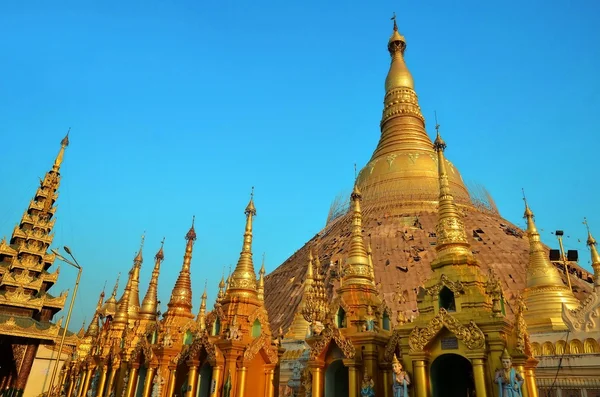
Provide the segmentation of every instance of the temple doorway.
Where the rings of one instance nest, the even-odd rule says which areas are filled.
[[[206,361],[201,367],[199,371],[198,392],[197,397],[208,397],[210,396],[212,377],[212,369],[211,365]]]
[[[328,366],[325,372],[325,397],[347,397],[349,394],[349,387],[348,368],[343,363],[341,359],[339,359],[331,362]]]
[[[475,396],[475,390],[472,366],[469,360],[457,354],[444,354],[435,359],[431,367],[431,388],[433,397],[468,397]]]

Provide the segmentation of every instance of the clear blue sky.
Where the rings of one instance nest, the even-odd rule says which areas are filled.
[[[391,1],[270,1],[173,2],[151,1],[4,2],[0,7],[1,63],[0,129],[4,194],[0,195],[0,234],[9,235],[35,191],[38,180],[50,167],[66,129],[72,127],[71,144],[65,157],[57,214],[55,246],[69,245],[85,268],[71,328],[90,318],[98,295],[106,279],[110,290],[119,271],[125,278],[144,230],[146,234],[141,292],[143,298],[159,242],[166,236],[165,259],[159,285],[164,310],[184,255],[184,237],[195,214],[198,239],[195,246],[192,273],[196,312],[205,278],[209,280],[209,298],[212,305],[223,266],[236,264],[241,246],[245,208],[251,187],[256,185],[255,262],[258,271],[261,254],[265,251],[267,272],[275,268],[323,227],[330,203],[338,193],[351,190],[354,163],[364,166],[378,141],[384,81],[390,60],[385,46],[391,31],[390,15],[396,10],[399,26],[408,43],[406,55],[430,134],[436,109],[448,147],[447,154],[468,181],[486,185],[504,217],[522,226],[521,187],[525,188],[546,242],[556,245],[550,230],[565,229],[567,247],[581,249],[582,265],[589,266],[582,219],[585,215],[600,238],[597,137],[600,108],[598,1],[407,2]],[[63,266],[55,292],[72,287],[76,270]]]

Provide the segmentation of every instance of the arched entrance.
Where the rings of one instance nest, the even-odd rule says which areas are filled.
[[[325,374],[325,397],[347,397],[349,394],[349,387],[348,368],[343,363],[341,359],[339,359],[331,362],[327,367]]]
[[[430,377],[433,397],[466,397],[475,396],[475,390],[472,366],[469,360],[457,354],[445,354],[436,358],[432,364]]]
[[[199,371],[199,379],[198,392],[197,397],[209,397],[211,388],[212,376],[212,366],[206,361],[201,367]]]

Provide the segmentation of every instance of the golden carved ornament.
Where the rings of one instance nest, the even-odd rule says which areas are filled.
[[[516,351],[531,356],[532,352],[529,335],[527,331],[527,326],[524,314],[527,309],[523,296],[520,294],[515,298],[516,310],[515,323],[517,336]]]
[[[502,316],[502,311],[501,302],[503,298],[503,292],[501,284],[499,279],[490,267],[488,280],[485,287],[486,294],[490,296],[492,300],[492,311],[494,316],[498,317]]]
[[[271,332],[269,324],[268,314],[265,308],[261,306],[257,308],[254,312],[252,312],[248,318],[248,322],[252,325],[257,318],[261,325],[262,333],[265,334],[271,335]]]
[[[330,343],[333,340],[342,351],[345,358],[355,358],[356,351],[351,341],[345,338],[337,328],[332,328],[329,324],[322,332],[317,342],[311,347],[310,354],[310,360],[314,360],[323,353]]]
[[[442,288],[445,286],[449,289],[456,294],[464,293],[464,287],[461,281],[454,282],[448,278],[445,274],[441,274],[440,282],[431,287],[425,289],[426,293],[431,296],[438,296]]]
[[[268,358],[269,364],[274,364],[278,362],[278,357],[277,352],[272,345],[270,336],[266,334],[262,334],[261,336],[253,340],[244,353],[244,361],[247,363],[251,362],[259,351],[262,349],[265,354]]]
[[[400,332],[396,331],[394,331],[391,337],[388,341],[386,345],[384,353],[384,360],[391,363],[396,352],[396,348],[400,345],[401,336]]]
[[[449,314],[445,309],[441,308],[439,312],[429,323],[426,328],[415,327],[412,331],[409,337],[409,345],[412,351],[422,351],[433,339],[444,326],[450,331],[471,350],[483,348],[485,341],[485,335],[477,325],[471,320],[466,327]]]

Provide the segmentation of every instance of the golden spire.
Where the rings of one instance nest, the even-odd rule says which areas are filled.
[[[54,172],[58,172],[63,161],[64,153],[67,146],[68,148],[69,142],[69,138],[70,127],[66,135],[61,141],[61,147],[53,165],[53,170]]]
[[[216,301],[216,303],[220,303],[223,299],[225,297],[226,291],[226,286],[224,274],[224,270],[223,269],[223,274],[221,280],[219,284],[219,289]]]
[[[117,310],[117,299],[116,299],[119,282],[121,272],[120,274],[119,272],[111,295],[106,301],[100,310],[100,314],[104,317],[114,317]]]
[[[101,310],[105,295],[104,288],[99,297],[95,311],[92,319],[90,323],[86,332],[85,336],[89,336],[96,337],[99,333],[100,328],[99,327],[99,315]]]
[[[125,288],[121,297],[117,303],[117,309],[113,320],[113,324],[120,324],[126,326],[129,320],[129,300],[134,267],[129,272],[128,280],[126,284]]]
[[[454,201],[454,197],[451,193],[446,168],[446,162],[444,154],[446,144],[441,137],[439,131],[439,124],[436,124],[437,137],[433,145],[434,150],[437,152],[439,184],[439,196],[438,219],[436,226],[437,246],[436,244],[437,257],[431,264],[432,268],[442,267],[446,265],[461,264],[477,264],[473,256],[470,245],[467,240],[466,232],[462,218]]]
[[[403,57],[406,47],[406,39],[398,31],[395,12],[392,21],[393,19],[393,32],[388,42],[388,50],[390,53],[392,59],[390,69],[387,76],[385,84],[386,92],[395,88],[404,87],[414,89],[414,82],[412,76],[405,63]]]
[[[349,252],[345,262],[343,281],[343,287],[358,284],[366,284],[374,287],[374,279],[371,274],[367,252],[364,245],[364,241],[362,235],[362,216],[360,204],[363,196],[355,183],[351,198],[351,203],[353,215],[352,220],[352,231]]]
[[[312,250],[309,252],[308,263],[305,280],[304,279],[303,295],[294,315],[293,320],[286,334],[286,337],[295,340],[304,340],[308,333],[309,323],[304,317],[303,311],[304,312],[307,300],[310,299],[310,295],[312,290],[313,280],[313,259]],[[310,317],[313,314],[309,314]]]
[[[543,245],[538,231],[534,221],[534,216],[524,196],[525,208],[524,216],[527,221],[527,231],[530,247],[530,252],[526,275],[526,287],[524,293],[525,304],[528,308],[524,315],[530,332],[558,331],[568,329],[562,318],[563,303],[569,309],[574,309],[580,304],[571,291],[563,282],[560,273],[551,263],[547,255],[547,251]]]
[[[257,291],[257,295],[259,300],[264,301],[264,277],[266,272],[265,269],[265,254],[263,253],[262,263],[261,267],[259,271],[259,275]]]
[[[138,319],[139,315],[140,306],[139,295],[139,280],[141,267],[143,260],[142,252],[145,240],[145,231],[141,237],[140,248],[138,252],[133,261],[134,263],[132,270],[131,285],[129,297],[128,316],[130,321],[134,321]]]
[[[305,282],[305,290],[303,298],[304,302],[303,306],[300,309],[305,320],[310,323],[317,322],[324,323],[329,313],[329,306],[328,295],[326,291],[321,270],[318,255],[316,258],[314,265],[314,275],[313,272],[313,259],[312,250],[309,253],[309,268],[307,271],[307,281],[309,280],[309,276],[312,275],[311,281],[310,281],[307,286]]]
[[[139,311],[139,317],[144,319],[155,320],[158,308],[158,296],[157,287],[161,264],[164,259],[164,255],[163,248],[165,239],[163,238],[160,249],[155,256],[155,264],[148,289]]]
[[[368,242],[367,250],[368,260],[371,276],[373,280],[375,280],[375,276],[374,267],[372,259],[372,254],[371,241]]]
[[[588,233],[587,244],[590,248],[591,256],[592,267],[594,272],[594,285],[596,288],[600,287],[600,256],[598,252],[596,247],[597,243],[592,235],[586,218],[584,218],[584,223],[586,226]]]
[[[168,304],[168,308],[164,318],[173,317],[179,317],[194,318],[192,311],[192,294],[190,274],[190,270],[192,257],[193,245],[196,238],[196,233],[194,227],[195,216],[192,221],[192,225],[185,237],[187,241],[185,253],[182,267],[171,294],[171,298]]]
[[[201,301],[200,308],[197,319],[197,323],[199,324],[201,330],[204,330],[206,327],[206,313],[207,291],[207,281],[205,281],[205,287],[203,293],[201,297]]]
[[[252,225],[253,217],[257,214],[253,200],[253,192],[254,188],[252,188],[251,198],[244,212],[246,216],[246,223],[243,241],[243,245],[238,262],[235,269],[231,275],[230,281],[228,285],[227,295],[236,296],[249,296],[257,298],[256,276],[253,265],[252,256]]]

